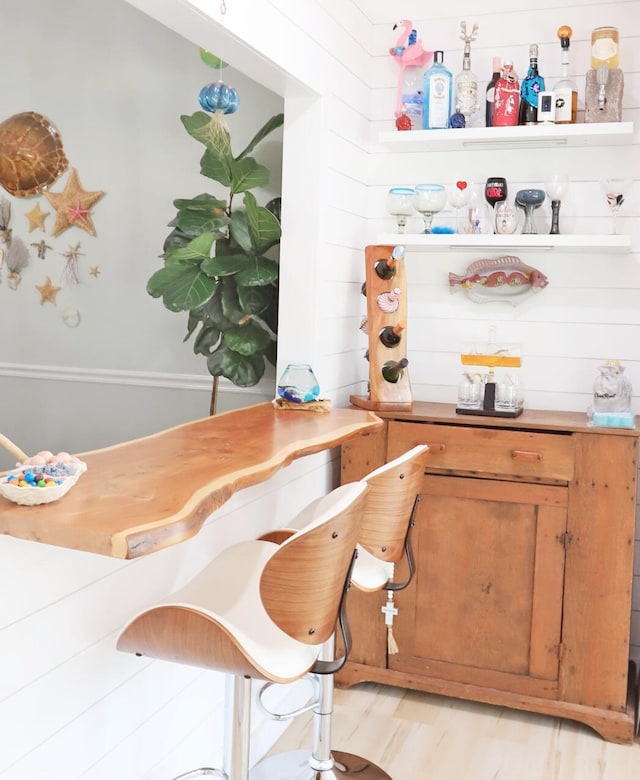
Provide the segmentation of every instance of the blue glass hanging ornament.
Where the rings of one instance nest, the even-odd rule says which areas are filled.
[[[205,85],[199,93],[199,103],[204,110],[213,114],[211,121],[211,139],[215,147],[222,150],[230,145],[230,139],[229,128],[223,116],[234,113],[239,108],[239,97],[236,89],[228,85],[220,79],[219,81]]]

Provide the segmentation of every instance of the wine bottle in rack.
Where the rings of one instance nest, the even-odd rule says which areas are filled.
[[[378,277],[385,281],[392,280],[396,273],[396,261],[393,257],[386,259],[382,259],[376,262],[374,266],[374,270]]]
[[[406,326],[404,321],[400,321],[394,326],[386,326],[379,332],[379,339],[384,346],[390,348],[397,346],[400,342],[402,338],[402,332]]]
[[[403,358],[398,361],[387,361],[382,365],[381,370],[382,375],[385,381],[391,383],[397,383],[401,378],[405,369],[408,365],[408,358]]]

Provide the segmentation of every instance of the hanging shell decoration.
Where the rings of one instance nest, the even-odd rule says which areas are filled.
[[[377,304],[380,310],[387,313],[395,312],[399,307],[399,297],[401,294],[401,289],[397,287],[389,291],[381,293],[377,297]]]
[[[40,193],[56,181],[68,166],[60,135],[50,121],[40,114],[31,111],[13,115],[0,124],[0,183],[8,193],[16,197],[28,197]]]

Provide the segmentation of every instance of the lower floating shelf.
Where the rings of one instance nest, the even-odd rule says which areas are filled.
[[[447,249],[476,251],[480,250],[505,252],[522,250],[533,251],[557,251],[591,253],[628,253],[631,249],[631,239],[630,235],[566,234],[555,235],[545,234],[479,235],[457,234],[407,234],[390,233],[377,236],[377,244],[392,245],[402,244],[408,251],[437,252]]]

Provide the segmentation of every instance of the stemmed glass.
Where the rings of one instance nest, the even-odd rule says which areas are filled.
[[[520,190],[516,193],[515,201],[516,205],[524,209],[525,215],[525,222],[522,231],[523,234],[536,234],[537,232],[533,216],[535,209],[542,205],[545,198],[545,194],[543,190],[537,189],[526,189]]]
[[[456,210],[456,222],[459,223],[460,219],[459,210],[467,206],[470,200],[472,189],[467,181],[458,180],[455,184],[448,187],[448,194],[447,192],[448,203]]]
[[[413,205],[414,189],[410,187],[393,187],[388,190],[386,205],[387,212],[395,217],[397,233],[404,233],[408,217],[414,214],[415,210]]]
[[[415,209],[422,214],[424,220],[425,228],[424,233],[429,234],[432,232],[432,224],[434,215],[440,211],[445,207],[447,200],[447,194],[444,185],[438,184],[420,184],[415,186],[414,203]]]
[[[556,173],[549,176],[545,184],[545,188],[547,196],[551,200],[552,218],[550,234],[560,234],[559,223],[559,214],[561,201],[566,192],[568,182],[566,174]]]
[[[612,215],[612,228],[611,233],[615,235],[617,232],[617,214],[623,203],[631,183],[630,179],[618,178],[608,178],[601,181],[601,186],[605,194],[606,200]]]

